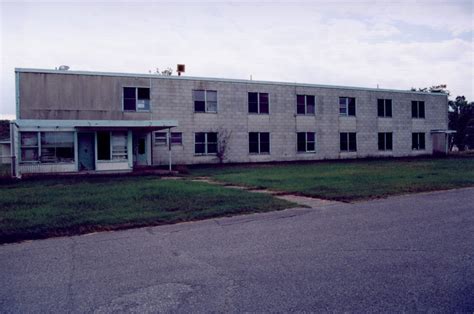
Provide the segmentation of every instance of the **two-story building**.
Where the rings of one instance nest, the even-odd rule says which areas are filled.
[[[411,156],[430,154],[437,151],[445,152],[447,143],[445,131],[448,126],[447,94],[382,89],[244,80],[159,75],[29,69],[15,69],[17,120],[12,123],[12,155],[16,156],[13,169],[15,177],[29,173],[130,171],[136,167],[151,165],[167,165],[170,159],[176,164],[216,163],[225,145],[225,162],[256,162]]]

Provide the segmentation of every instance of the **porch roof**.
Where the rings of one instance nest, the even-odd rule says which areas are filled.
[[[53,120],[21,119],[13,121],[18,127],[23,128],[79,128],[83,129],[86,128],[90,129],[121,128],[131,128],[153,130],[158,130],[166,128],[177,127],[179,123],[175,120]]]

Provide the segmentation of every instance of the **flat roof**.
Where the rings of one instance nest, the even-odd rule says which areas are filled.
[[[364,87],[346,86],[316,84],[289,82],[266,81],[254,80],[219,78],[205,77],[179,76],[166,76],[154,74],[125,73],[115,72],[80,71],[43,69],[25,68],[15,68],[15,72],[22,73],[41,73],[54,74],[77,75],[102,76],[128,77],[149,78],[160,79],[183,80],[203,81],[224,82],[232,83],[255,84],[280,85],[290,86],[305,87],[327,88],[332,89],[344,89],[364,91],[389,92],[416,94],[439,96],[448,96],[444,93],[435,93],[415,91],[391,89],[373,88]]]
[[[160,128],[177,127],[179,123],[175,120],[47,120],[25,119],[14,120],[14,122],[18,127],[31,128],[44,127],[49,128],[53,127],[82,128],[102,128],[106,127],[117,128]]]

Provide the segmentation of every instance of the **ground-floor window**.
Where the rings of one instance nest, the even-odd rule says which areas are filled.
[[[44,163],[73,162],[74,160],[74,132],[20,132],[21,160],[25,162],[34,161]]]
[[[155,132],[155,140],[154,142],[156,146],[164,146],[168,145],[168,132]],[[182,133],[180,132],[171,132],[171,144],[174,145],[182,145]]]
[[[127,131],[116,132],[104,131],[98,131],[97,134],[97,160],[127,160],[128,156],[128,149],[127,144],[128,140]]]
[[[313,132],[298,132],[297,135],[297,151],[300,152],[315,152],[315,133]]]
[[[217,138],[217,132],[197,132],[199,133],[195,133],[195,154],[198,155],[205,155],[216,154],[217,152],[218,141]]]
[[[392,133],[386,132],[382,132],[384,133],[378,133],[378,147],[379,151],[389,151],[393,149],[393,138]]]
[[[269,154],[270,152],[270,133],[266,132],[250,132],[249,135],[249,153],[252,154]]]
[[[344,133],[340,133],[340,151],[343,152],[352,152],[357,151],[357,146],[356,133],[354,132],[342,132]]]
[[[417,132],[419,133],[412,133],[412,150],[424,150],[425,148],[425,133],[421,133]]]

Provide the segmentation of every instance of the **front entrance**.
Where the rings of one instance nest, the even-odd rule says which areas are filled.
[[[148,156],[149,152],[148,143],[148,134],[139,133],[135,134],[134,132],[133,139],[133,145],[134,165],[137,166],[144,166],[148,165]]]
[[[78,170],[80,171],[95,170],[95,138],[94,133],[78,133]]]

